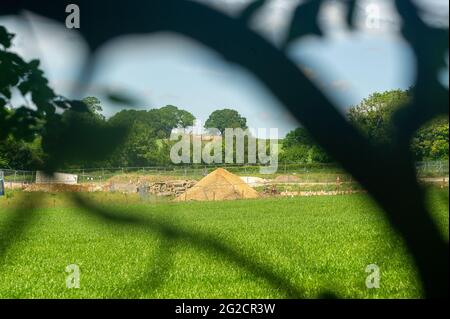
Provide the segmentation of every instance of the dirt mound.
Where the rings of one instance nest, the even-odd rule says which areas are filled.
[[[214,171],[202,179],[194,186],[182,194],[175,198],[175,201],[183,201],[196,200],[200,201],[217,200],[225,200],[259,198],[258,192],[253,189],[249,186],[239,177],[222,168],[219,168]]]
[[[279,175],[281,176],[277,176],[274,180],[275,182],[284,183],[295,183],[300,182],[300,178],[294,175]]]

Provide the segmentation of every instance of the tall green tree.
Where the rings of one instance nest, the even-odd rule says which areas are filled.
[[[0,168],[9,168],[9,164],[7,159],[4,155],[0,153]]]
[[[141,123],[151,128],[149,137],[160,138],[164,139],[169,138],[172,129],[183,127],[192,126],[195,118],[190,112],[180,109],[175,106],[170,105],[157,109],[151,109],[147,111],[143,110],[123,110],[117,113],[108,120],[111,124],[118,124],[125,125],[130,128],[135,123]]]
[[[331,157],[319,146],[316,143],[305,128],[299,127],[289,132],[283,140],[282,143],[282,151],[280,155],[280,161],[284,162],[299,163],[311,163],[315,162],[324,163],[328,163],[332,161]]]
[[[375,145],[383,145],[391,142],[393,134],[392,116],[396,110],[407,104],[411,98],[411,94],[409,90],[404,91],[400,90],[393,90],[380,93],[373,93],[369,97],[364,99],[357,105],[350,108],[348,112],[348,119],[355,126]],[[440,118],[429,123],[418,130],[411,142],[411,149],[416,160],[444,160],[449,158],[449,123],[448,118]],[[283,142],[283,149],[280,155],[280,160],[290,162],[328,162],[332,160],[313,140],[304,128],[297,128],[287,134]]]
[[[133,124],[137,122],[141,122],[143,123],[148,122],[149,119],[148,112],[144,110],[142,110],[125,109],[116,113],[108,119],[108,123],[115,125],[124,125],[129,127],[133,125]]]
[[[192,126],[195,117],[187,111],[178,108],[174,106],[166,106],[159,109],[141,110],[123,110],[117,113],[107,121],[114,125],[124,125],[130,128],[129,133],[120,148],[111,157],[109,162],[114,166],[141,166],[164,165],[170,164],[170,144],[167,140],[169,137],[172,129],[179,127]]]
[[[33,170],[43,166],[45,159],[45,155],[41,146],[41,139],[37,138],[32,142],[26,142],[22,140],[18,140],[11,136],[0,142],[0,168],[10,168],[24,170]]]
[[[103,109],[101,102],[98,98],[90,96],[91,97],[87,97],[82,100],[88,108],[89,113],[96,117],[100,119],[105,120],[105,118],[103,114],[102,115]]]
[[[239,114],[236,110],[230,109],[223,109],[221,110],[217,110],[212,113],[211,114],[205,123],[205,128],[216,128],[220,131],[223,136],[226,128],[238,128],[247,129],[247,119]]]
[[[387,144],[391,142],[393,134],[392,116],[395,111],[408,103],[411,98],[411,91],[393,90],[380,93],[374,93],[357,105],[349,109],[348,115],[349,121],[361,130],[369,139],[375,145]],[[449,129],[449,122],[448,117],[436,119],[425,125],[417,131],[411,142],[411,149],[416,160],[439,160],[448,159],[449,150],[448,152],[449,141],[448,137]]]
[[[348,120],[365,134],[373,144],[385,144],[391,141],[393,127],[392,122],[392,115],[395,111],[409,102],[411,98],[410,91],[394,90],[379,93],[377,92],[372,94],[367,98],[363,99],[359,104],[350,108],[348,112]]]
[[[195,118],[191,113],[185,110],[179,109],[175,106],[171,105],[166,106],[161,108],[157,111],[159,116],[159,124],[160,126],[159,131],[162,133],[163,137],[168,138],[173,128],[180,128],[185,127],[192,126]]]
[[[413,139],[411,147],[416,159],[419,160],[449,160],[449,123],[448,118],[439,118],[429,123],[419,130]]]
[[[305,128],[301,127],[299,127],[287,133],[287,134],[283,141],[283,147],[290,147],[298,145],[313,146],[315,143]]]
[[[152,156],[156,156],[157,150],[158,149],[156,139],[151,137],[152,132],[150,127],[140,122],[135,122],[131,127],[126,138],[122,144],[111,157],[112,166],[148,166],[153,165]]]

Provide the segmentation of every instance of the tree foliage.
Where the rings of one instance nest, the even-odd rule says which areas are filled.
[[[191,113],[171,105],[147,111],[122,111],[108,121],[102,114],[103,109],[100,100],[95,97],[87,97],[81,101],[68,99],[55,93],[49,86],[37,59],[27,62],[15,53],[10,51],[14,35],[8,32],[4,27],[0,27],[0,166],[18,169],[52,169],[63,166],[82,167],[100,164],[107,166],[115,164],[119,166],[146,165],[163,164],[163,160],[168,161],[168,155],[164,156],[161,152],[168,153],[166,142],[159,140],[168,138],[173,128],[192,125],[195,118]],[[15,92],[19,92],[20,100],[12,99]]]
[[[412,140],[412,150],[417,160],[449,160],[449,123],[448,118],[440,118],[429,123],[420,129]]]
[[[89,98],[85,101],[71,100],[57,94],[49,87],[48,82],[39,66],[38,59],[27,62],[15,53],[10,51],[14,35],[8,32],[4,27],[0,25],[0,139],[4,153],[3,158],[9,153],[7,160],[9,165],[14,165],[18,168],[23,167],[43,168],[50,171],[69,162],[98,159],[103,157],[114,149],[124,128],[115,128],[102,124],[102,120],[99,114],[99,101],[94,98]],[[43,151],[47,156],[45,161],[33,161],[33,149],[39,149],[28,143],[34,143],[38,137]],[[21,100],[13,100],[13,95],[16,91]],[[11,154],[10,150],[15,150],[15,155]]]
[[[181,128],[185,127],[192,126],[195,118],[191,113],[185,110],[178,109],[178,108],[172,105],[168,105],[157,110],[152,110],[149,112],[155,112],[159,118],[158,125],[159,123],[159,134],[168,139],[173,128]]]
[[[172,129],[176,128],[192,126],[195,118],[190,112],[178,108],[172,105],[168,105],[159,109],[141,110],[123,110],[117,113],[109,119],[109,123],[116,124],[125,125],[130,128],[135,122],[142,123],[150,127],[150,137],[165,138],[169,138]]]
[[[349,121],[364,133],[372,144],[377,145],[387,144],[391,143],[394,135],[393,114],[398,110],[408,104],[412,98],[410,89],[406,91],[398,90],[394,90],[381,93],[375,93],[366,98],[358,105],[351,108],[348,113]],[[427,124],[419,129],[413,137],[411,141],[411,149],[416,160],[437,160],[448,159],[448,144],[449,124],[448,117],[444,118],[441,117]]]
[[[348,112],[348,120],[363,133],[373,145],[385,145],[391,143],[394,135],[393,114],[408,103],[411,99],[411,90],[393,90],[380,93],[377,92],[364,99],[357,105],[350,108]],[[448,137],[449,131],[449,123],[448,118],[439,118],[420,128],[411,141],[411,149],[416,160],[444,160],[449,158],[449,141]],[[300,127],[288,133],[283,141],[283,151],[281,155],[281,160],[288,162],[329,162],[332,160],[323,149],[317,145],[305,128]]]
[[[367,98],[363,99],[359,104],[350,108],[348,112],[348,117],[349,121],[366,135],[371,143],[380,145],[383,144],[390,143],[393,135],[393,130],[392,115],[400,108],[408,103],[411,98],[410,91],[394,90],[380,93],[377,92],[372,94]]]
[[[282,143],[282,151],[280,155],[280,159],[282,162],[297,163],[311,163],[315,162],[322,163],[327,163],[332,161],[331,157],[319,146],[317,144],[310,135],[305,128],[299,127],[289,132],[284,139]]]
[[[246,118],[240,115],[236,110],[230,109],[223,109],[221,110],[217,110],[211,113],[211,114],[205,123],[205,128],[216,128],[220,131],[223,136],[226,128],[238,128],[247,129],[247,122]]]
[[[9,135],[13,135],[16,139],[31,141],[40,133],[46,129],[46,123],[59,121],[61,119],[56,110],[72,109],[78,111],[86,111],[86,106],[78,101],[71,101],[63,97],[58,95],[48,86],[48,82],[39,66],[39,60],[33,60],[29,62],[25,62],[20,56],[13,52],[9,51],[14,35],[10,33],[2,26],[0,26],[0,139],[4,139]],[[12,96],[15,90],[18,90],[23,100],[17,106],[13,105]]]
[[[124,142],[113,154],[105,165],[116,166],[143,166],[166,165],[170,164],[170,144],[168,140],[173,129],[183,127],[192,126],[195,118],[190,112],[178,108],[172,104],[158,109],[142,110],[123,110],[117,113],[107,121],[113,125],[121,125],[129,127],[129,132]]]
[[[26,142],[21,140],[17,140],[10,136],[5,140],[0,142],[0,157],[2,158],[0,168],[7,167],[5,168],[10,168],[26,170],[26,169],[38,167],[42,167],[43,163],[45,159],[45,155],[42,150],[41,145],[41,141],[39,137],[32,142]]]

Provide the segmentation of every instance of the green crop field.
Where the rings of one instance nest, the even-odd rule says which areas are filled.
[[[422,294],[417,275],[400,239],[386,223],[382,213],[365,194],[312,197],[278,198],[221,202],[183,203],[141,203],[138,197],[116,198],[112,195],[89,195],[89,201],[95,203],[95,212],[80,205],[85,202],[72,203],[61,195],[16,193],[0,199],[0,298],[108,298],[313,298],[334,296],[348,298],[420,298]],[[434,189],[429,192],[428,202],[444,236],[448,237],[448,189]],[[74,263],[80,267],[80,288],[67,289],[65,267]],[[368,289],[365,284],[368,264],[376,264],[380,270],[380,289]],[[39,200],[42,207],[33,211],[29,205]]]

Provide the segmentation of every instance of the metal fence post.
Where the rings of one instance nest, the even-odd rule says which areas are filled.
[[[1,169],[0,172],[0,196],[4,196],[5,195],[4,178],[4,173]]]

